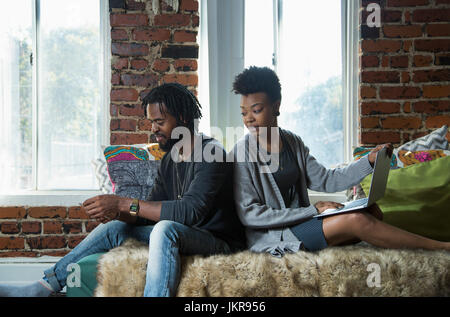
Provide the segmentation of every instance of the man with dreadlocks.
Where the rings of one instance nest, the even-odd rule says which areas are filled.
[[[245,237],[243,228],[235,212],[232,184],[233,164],[226,161],[226,153],[223,147],[214,139],[198,133],[195,124],[201,116],[201,107],[196,97],[182,85],[170,83],[152,89],[142,102],[147,117],[152,124],[152,130],[162,150],[167,152],[162,159],[158,174],[151,192],[145,201],[111,195],[94,196],[83,203],[83,208],[89,216],[102,222],[81,242],[70,252],[44,273],[44,277],[35,283],[25,286],[12,286],[0,285],[0,296],[49,296],[52,292],[61,290],[66,284],[68,265],[94,253],[105,252],[120,245],[128,238],[132,238],[149,243],[149,255],[144,296],[154,297],[175,296],[180,279],[181,267],[180,255],[209,255],[221,253],[226,254],[245,248]],[[211,153],[218,160],[203,159],[204,153]],[[179,128],[186,133],[182,133],[182,138],[173,132]],[[201,152],[200,158],[195,154]]]

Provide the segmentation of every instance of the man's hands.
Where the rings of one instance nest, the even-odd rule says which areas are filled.
[[[388,144],[383,144],[379,145],[372,150],[368,155],[368,158],[371,165],[373,168],[376,159],[377,153],[378,152],[385,147],[387,148],[387,153],[391,158],[393,151],[393,147],[391,143],[386,143]]]
[[[336,209],[344,206],[345,205],[336,202],[328,201],[320,201],[315,204],[314,205],[318,212],[320,214],[326,210],[329,209]]]
[[[82,205],[82,207],[90,218],[93,218],[100,222],[105,223],[118,218],[121,210],[125,207],[126,203],[124,198],[114,195],[99,195],[86,200]]]

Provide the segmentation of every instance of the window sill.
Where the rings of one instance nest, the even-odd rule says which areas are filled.
[[[0,195],[0,206],[59,206],[68,207],[80,205],[82,202],[91,197],[102,194],[102,191],[32,191],[28,192],[24,192],[12,194]]]

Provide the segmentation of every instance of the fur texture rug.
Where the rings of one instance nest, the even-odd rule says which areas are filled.
[[[330,247],[318,252],[307,252],[301,251],[278,258],[265,254],[261,254],[244,251],[230,255],[216,255],[208,257],[196,256],[186,256],[182,258],[182,275],[177,296],[201,297],[205,296],[236,297],[268,297],[339,296],[450,296],[450,253],[445,251],[401,250],[381,249],[365,244],[342,247]],[[98,266],[98,285],[94,296],[129,296],[138,297],[143,295],[148,254],[148,245],[129,239],[123,245],[112,250],[101,257]]]

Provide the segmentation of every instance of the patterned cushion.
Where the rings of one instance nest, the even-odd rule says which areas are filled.
[[[355,161],[369,154],[374,148],[358,147],[353,151],[353,157]],[[397,168],[397,159],[396,155],[392,155],[392,158],[390,166],[391,166],[391,169],[393,169]]]
[[[448,150],[448,142],[446,136],[448,129],[447,125],[445,125],[440,128],[427,135],[404,144],[398,148],[398,151],[404,150],[407,151],[414,151],[435,150]]]
[[[104,147],[104,155],[107,165],[107,169],[112,185],[113,193],[119,196],[142,199],[146,199],[154,184],[154,179],[156,178],[158,169],[160,164],[160,160],[165,153],[160,150],[158,144],[137,144],[133,145],[113,145]]]
[[[418,151],[410,152],[412,151],[399,150],[398,155],[399,159],[403,164],[403,166],[407,166],[420,163],[425,162],[431,161],[442,157],[445,157],[446,155],[443,150],[434,150],[422,151]]]
[[[102,158],[97,158],[92,161],[91,162],[92,165],[94,169],[94,173],[98,182],[99,187],[103,194],[109,194],[113,193],[112,186],[107,170],[107,164],[103,156]]]

